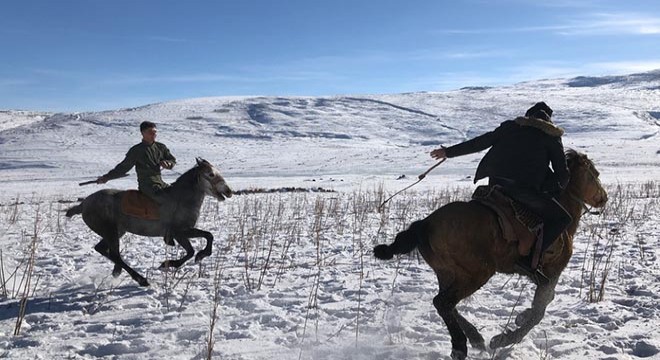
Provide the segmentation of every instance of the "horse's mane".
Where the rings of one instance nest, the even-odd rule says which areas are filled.
[[[593,166],[593,162],[584,154],[577,151],[569,148],[565,152],[567,163],[569,170],[574,167],[576,163],[578,163],[576,164],[582,163]]]
[[[177,178],[174,183],[172,183],[170,187],[166,188],[165,191],[173,191],[174,189],[185,188],[191,188],[197,184],[199,173],[199,165],[195,165],[195,166],[188,170]]]
[[[567,163],[571,163],[577,159],[584,156],[584,154],[582,154],[575,150],[570,148],[565,151],[565,154],[567,162]]]
[[[593,162],[588,158],[586,154],[581,153],[573,149],[567,149],[565,153],[566,158],[571,180],[570,179],[567,187],[574,188],[580,186],[578,182],[573,180],[577,179],[576,175],[583,171],[589,171],[589,169],[594,167]]]

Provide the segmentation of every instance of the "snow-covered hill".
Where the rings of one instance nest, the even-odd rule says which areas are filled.
[[[126,150],[140,139],[138,124],[144,120],[155,121],[159,127],[159,140],[167,144],[178,159],[180,172],[192,165],[195,157],[200,156],[220,165],[227,177],[254,178],[281,177],[349,177],[414,175],[433,164],[427,153],[441,144],[450,145],[490,130],[503,121],[522,114],[534,102],[543,100],[555,109],[554,121],[566,129],[565,145],[588,153],[601,167],[619,170],[602,172],[608,181],[624,181],[656,177],[660,161],[658,140],[660,104],[657,72],[629,76],[535,81],[497,88],[467,88],[451,92],[323,97],[228,97],[182,100],[104,112],[65,114],[11,113],[11,125],[6,120],[0,135],[0,168],[3,174],[0,183],[13,184],[29,179],[72,183],[104,173],[121,160]],[[442,174],[459,178],[472,175],[478,155],[451,160],[445,167]]]

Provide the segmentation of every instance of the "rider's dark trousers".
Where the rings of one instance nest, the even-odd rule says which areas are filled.
[[[500,179],[494,179],[489,182],[491,185],[496,184],[502,186],[505,194],[526,206],[534,213],[543,219],[544,223],[543,228],[543,234],[542,253],[551,246],[555,240],[566,228],[572,221],[570,214],[553,198],[549,195],[533,188],[518,186],[511,182]]]

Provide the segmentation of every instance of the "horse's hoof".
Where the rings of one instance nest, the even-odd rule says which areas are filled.
[[[117,277],[121,274],[122,270],[123,269],[118,269],[120,270],[113,270],[112,272],[112,276],[116,278]]]
[[[382,244],[374,247],[373,251],[376,258],[383,260],[387,260],[392,259],[394,255],[388,245]]]
[[[137,283],[138,282],[140,286],[145,287],[146,287],[150,286],[149,282],[144,278],[139,278],[141,279],[137,279]]]
[[[481,351],[487,351],[487,349],[484,341],[479,341],[481,342],[471,343],[471,344],[473,348],[478,350]]]
[[[458,350],[453,349],[451,353],[451,359],[456,360],[465,360],[467,356],[467,355],[464,351]]]
[[[197,253],[195,257],[195,263],[197,263],[206,257],[210,255],[210,254],[205,253],[200,251],[200,252]]]

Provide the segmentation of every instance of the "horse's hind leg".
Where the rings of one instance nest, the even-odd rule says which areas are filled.
[[[112,260],[109,255],[109,250],[107,242],[105,239],[103,239],[93,248],[102,255],[110,260]],[[118,277],[121,273],[122,269],[120,265],[119,264],[115,264],[112,273],[113,277]]]
[[[451,355],[452,359],[464,360],[467,356],[467,339],[460,325],[460,322],[457,316],[458,314],[455,307],[458,302],[455,292],[451,289],[441,290],[438,295],[433,299],[433,303],[439,315],[441,316],[447,327],[451,337],[452,347]]]
[[[119,237],[115,234],[110,236],[103,236],[102,240],[95,246],[95,250],[112,261],[115,265],[113,271],[113,275],[117,272],[117,276],[121,271],[121,269],[126,270],[132,278],[142,286],[150,286],[147,280],[124,262],[120,255],[119,248]]]
[[[486,350],[485,343],[484,339],[475,326],[466,319],[455,309],[455,315],[458,321],[459,325],[469,340],[473,348],[484,351]]]

